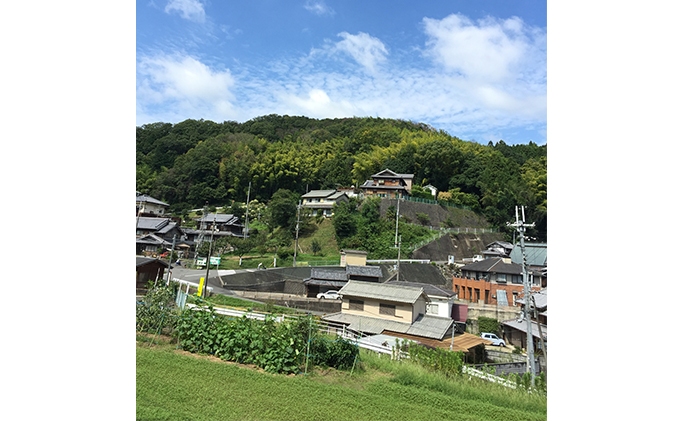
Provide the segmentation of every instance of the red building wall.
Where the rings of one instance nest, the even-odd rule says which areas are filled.
[[[508,298],[508,304],[513,306],[513,291],[517,291],[517,298],[523,297],[523,285],[519,284],[500,284],[493,282],[464,278],[460,278],[453,276],[453,291],[458,293],[458,299],[465,300],[475,303],[482,299],[485,304],[498,304],[497,299],[497,290],[505,290]],[[530,290],[537,291],[541,288],[537,286],[532,286]]]

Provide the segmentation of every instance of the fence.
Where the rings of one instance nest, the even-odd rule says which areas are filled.
[[[370,335],[348,328],[345,324],[324,321],[320,320],[314,320],[313,323],[321,333],[335,334],[345,339],[352,341],[359,347],[381,354],[386,354],[393,358],[395,357],[393,348],[374,343],[369,339],[374,335]],[[514,389],[516,386],[510,381],[498,376],[493,375],[471,367],[463,366],[462,371],[465,374],[503,385]],[[267,314],[218,307],[214,307],[215,313],[231,317],[237,318],[245,316],[252,319],[265,320]],[[178,290],[178,301],[184,303],[180,308],[188,307],[189,308],[200,306],[190,303],[186,305],[186,293]],[[282,322],[287,320],[296,319],[300,317],[295,315],[281,315],[274,318],[275,322]],[[402,351],[398,358],[408,358],[408,354]],[[185,295],[181,298],[180,299],[180,295]]]
[[[447,202],[427,199],[415,197],[402,197],[401,200],[419,203],[431,204],[436,205],[455,208],[467,210],[471,210],[470,206],[458,205]]]

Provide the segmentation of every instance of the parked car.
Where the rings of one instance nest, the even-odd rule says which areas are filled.
[[[497,346],[501,346],[505,347],[506,345],[505,341],[502,339],[498,338],[495,334],[489,333],[481,333],[480,336],[484,339],[485,339],[489,340],[493,342],[492,345]]]
[[[335,290],[330,290],[325,292],[317,294],[317,298],[320,299],[333,299],[333,300],[337,299],[341,299],[343,297]]]

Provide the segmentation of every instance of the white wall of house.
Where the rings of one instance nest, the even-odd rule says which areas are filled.
[[[156,215],[164,215],[165,211],[165,206],[160,205],[146,202],[144,202],[143,205],[143,211],[144,213],[148,213]],[[137,202],[137,206],[139,209],[140,203],[141,202]]]
[[[427,306],[427,314],[430,315],[441,317],[451,318],[453,303],[453,299],[440,298],[429,296],[431,302]]]

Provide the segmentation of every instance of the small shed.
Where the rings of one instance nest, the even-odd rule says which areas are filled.
[[[340,265],[344,267],[348,265],[356,265],[365,266],[367,258],[367,252],[360,250],[352,250],[342,249],[341,252],[341,261]]]
[[[146,289],[149,281],[155,281],[159,279],[162,279],[165,269],[169,267],[168,263],[159,259],[142,257],[136,257],[136,289]]]

